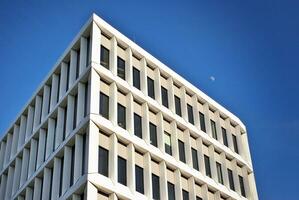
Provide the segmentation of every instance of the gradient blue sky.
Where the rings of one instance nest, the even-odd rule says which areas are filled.
[[[299,67],[299,25],[298,2],[286,0],[248,1],[195,1],[187,0],[182,3],[175,1],[104,1],[51,1],[51,5],[45,1],[16,1],[0,0],[0,9],[0,135],[7,129],[62,53],[93,11],[149,52],[238,116],[247,126],[258,190],[260,199],[279,200],[284,199],[289,200],[298,199],[299,161],[298,143],[299,139],[299,85],[298,81]],[[215,77],[215,81],[210,80],[211,75]]]

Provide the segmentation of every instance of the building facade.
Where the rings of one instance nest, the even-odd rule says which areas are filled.
[[[2,137],[0,143],[0,199],[50,200],[59,199],[87,200],[98,199],[134,199],[189,200],[258,199],[245,126],[238,118],[217,103],[108,24],[94,13],[54,66],[51,71],[13,123]]]

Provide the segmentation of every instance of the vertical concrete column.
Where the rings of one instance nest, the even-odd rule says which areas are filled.
[[[191,143],[191,139],[190,132],[187,128],[184,132],[185,149],[186,157],[186,161],[187,165],[191,167],[192,168],[193,168],[192,161]]]
[[[117,124],[117,87],[115,82],[114,82],[110,85],[109,92],[109,116],[110,120],[115,127]]]
[[[98,137],[99,131],[98,127],[92,122],[89,122],[88,139],[88,156],[87,160],[89,161],[93,161],[88,163],[88,173],[97,173],[98,171],[98,151],[99,141]]]
[[[76,118],[77,120],[76,125],[80,125],[79,124],[84,117],[84,113],[85,103],[88,103],[86,102],[85,101],[85,88],[86,88],[84,83],[79,82],[78,87],[78,98],[77,105],[74,106],[77,106],[77,118]]]
[[[209,112],[210,112],[209,109],[209,104],[207,102],[203,105],[203,109],[205,121],[206,132],[212,139],[212,132],[211,128]]]
[[[1,170],[4,164],[4,160],[6,147],[6,143],[3,141],[1,142],[0,157],[0,168]]]
[[[26,148],[24,148],[23,153],[22,162],[21,175],[20,182],[20,186],[22,186],[25,182],[27,179],[28,170],[29,158],[29,150]]]
[[[250,192],[249,183],[248,176],[247,167],[244,165],[241,170],[242,170],[242,174],[244,185],[245,193],[247,198],[250,197]]]
[[[220,191],[216,191],[214,194],[214,200],[221,200],[221,198]]]
[[[141,68],[140,73],[141,71],[140,76],[140,80],[141,78],[140,82],[141,90],[147,97],[148,90],[147,92],[147,67],[145,58],[143,57],[140,62]]]
[[[179,160],[179,151],[178,142],[177,127],[176,121],[172,121],[170,124],[170,125],[172,132],[170,133],[171,135],[171,141],[172,155],[178,162]]]
[[[37,169],[41,166],[44,161],[44,157],[46,149],[46,130],[44,129],[40,129],[39,133],[39,137],[38,148],[36,169]]]
[[[132,70],[133,72],[132,61],[132,51],[130,47],[129,46],[126,50],[126,61],[125,63],[126,67],[125,65],[126,70],[125,68],[126,74],[124,75],[126,75],[125,79],[129,84],[131,87],[133,84],[133,74]]]
[[[248,136],[246,130],[243,133],[241,130],[241,147],[243,148],[244,156],[247,162],[247,164],[248,162],[251,167],[252,165],[252,163],[250,151],[248,140]]]
[[[213,179],[215,178],[216,180],[217,174],[216,166],[215,155],[214,146],[212,145],[211,144],[208,148],[209,155],[210,161],[211,172],[212,178]]]
[[[126,111],[126,128],[129,133],[134,134],[134,110],[133,97],[132,93],[128,93],[126,96],[126,106],[127,104]]]
[[[10,166],[8,170],[7,186],[5,195],[5,199],[11,199],[12,195],[12,188],[14,173],[14,167],[12,167]]]
[[[67,121],[65,119],[64,121],[66,111],[65,108],[59,107],[58,108],[57,122],[56,131],[55,144],[55,149],[63,142],[64,136],[65,135],[64,128],[65,125],[63,124]]]
[[[110,41],[111,46],[110,50],[111,48],[110,57],[110,69],[113,74],[113,75],[117,76],[117,41],[115,37],[113,36]]]
[[[146,143],[149,144],[150,144],[150,140],[149,125],[149,110],[148,105],[147,103],[143,103],[142,106],[142,136]]]
[[[109,195],[109,200],[117,200],[118,199],[115,193],[113,193]]]
[[[77,51],[76,51],[72,49],[70,52],[70,66],[69,73],[70,71],[69,76],[69,87],[70,89],[76,80],[76,73],[77,59],[78,55]]]
[[[254,173],[252,172],[248,174],[248,177],[249,187],[251,190],[252,191],[248,194],[248,198],[253,200],[254,199],[258,199],[257,189],[256,188],[256,184],[254,176]]]
[[[237,163],[236,159],[233,159],[231,163],[232,165],[233,178],[235,186],[235,191],[239,194],[241,194],[240,187],[239,178],[238,176]]]
[[[99,101],[100,81],[100,77],[98,73],[93,69],[92,68],[90,75],[90,101],[89,103],[90,107],[90,111],[86,113],[96,114],[99,114]]]
[[[201,187],[201,189],[202,199],[205,200],[209,199],[208,192],[208,185],[207,184],[203,184]]]
[[[159,114],[158,112],[156,116],[157,118],[157,135],[158,143],[158,147],[163,153],[165,149],[164,146],[164,134],[163,115],[160,111]]]
[[[37,151],[37,140],[33,139],[31,141],[30,153],[29,162],[28,170],[28,174],[27,178],[32,177],[30,176],[34,173],[36,165]]]
[[[1,197],[4,197],[5,196],[7,181],[7,175],[3,174],[2,174],[1,178],[0,193]]]
[[[34,183],[34,189],[33,196],[33,200],[40,200],[42,193],[42,179],[39,178],[35,178]]]
[[[67,88],[67,84],[68,68],[68,64],[64,62],[62,62],[61,65],[60,83],[59,92],[59,99],[60,99],[65,95]]]
[[[128,161],[127,159],[128,165],[127,169],[128,179],[128,186],[131,192],[134,193],[135,189],[135,149],[133,143],[130,143],[128,146]]]
[[[43,97],[42,112],[41,121],[43,121],[47,115],[48,114],[48,110],[50,101],[50,86],[46,85],[44,87]]]
[[[230,120],[228,117],[225,121],[225,125],[226,127],[227,133],[228,147],[233,151],[234,149],[232,136],[232,132],[231,127]]]
[[[59,87],[59,77],[58,75],[54,73],[52,76],[52,81],[51,94],[50,107],[50,111],[52,111],[55,106],[57,102],[57,98]]]
[[[194,120],[194,124],[196,127],[196,128],[200,129],[200,121],[199,116],[198,101],[197,96],[195,93],[192,97],[193,111]]]
[[[73,128],[74,112],[75,104],[75,100],[74,96],[68,95],[67,104],[68,104],[67,109],[66,127],[66,137],[72,132]]]
[[[92,23],[91,34],[91,53],[91,63],[100,64],[100,58],[101,52],[100,54],[101,48],[101,31],[100,29],[95,22]]]
[[[79,75],[82,74],[82,73],[87,66],[86,67],[87,59],[87,49],[88,45],[87,44],[88,42],[86,38],[85,37],[81,37],[80,40],[80,57],[79,61],[80,59],[79,68]]]
[[[144,166],[144,188],[145,196],[146,196],[150,199],[152,199],[152,180],[151,176],[152,172],[151,167],[151,157],[149,152],[148,152],[144,154],[144,164],[143,162]]]
[[[98,193],[98,189],[91,183],[89,181],[87,182],[86,191],[86,199],[98,199],[97,197]]]
[[[154,83],[155,97],[156,101],[160,104],[162,104],[161,91],[161,80],[160,71],[158,67],[157,66],[154,70],[155,78],[154,77],[155,82],[154,80],[155,85]]]
[[[13,138],[12,134],[8,133],[7,136],[7,141],[6,145],[5,156],[4,165],[5,165],[9,162],[10,158],[11,150],[12,142],[12,138]]]
[[[181,99],[181,104],[182,118],[187,122],[188,122],[188,118],[187,107],[186,94],[186,90],[184,86],[183,85],[180,89]]]
[[[35,99],[35,106],[34,119],[33,126],[33,130],[34,132],[40,123],[41,118],[42,104],[42,97],[38,95],[37,95]]]
[[[189,199],[192,200],[196,200],[195,185],[195,181],[193,176],[191,176],[188,180],[188,185],[189,195]]]
[[[220,118],[220,114],[218,109],[217,112],[216,110],[214,114],[215,118],[216,129],[217,135],[218,140],[217,138],[217,140],[223,144],[224,144],[223,141],[222,132],[221,125],[220,120],[221,122]]]
[[[62,162],[60,158],[55,157],[54,159],[53,176],[52,192],[52,196],[51,194],[52,199],[58,199],[60,194],[59,193],[60,183],[61,185],[60,180],[61,176],[65,177],[63,176],[65,175],[61,173],[61,162]]]
[[[182,188],[181,177],[181,173],[179,169],[177,169],[174,171],[175,187],[175,194],[176,200],[182,200]]]
[[[175,112],[175,105],[174,94],[174,90],[173,81],[172,77],[170,77],[167,79],[168,91],[168,96],[169,108],[174,114]]]
[[[26,128],[27,120],[26,116],[22,115],[21,118],[20,127],[19,138],[18,145],[18,149],[19,151],[24,143],[25,139]]]
[[[82,173],[82,165],[83,159],[82,155],[83,149],[83,136],[79,134],[76,134],[75,139],[75,146],[74,167],[74,183],[81,177]]]
[[[15,169],[13,182],[12,189],[12,194],[14,194],[19,188],[20,180],[21,170],[22,164],[22,160],[18,157],[17,156],[15,163]]]
[[[45,167],[44,172],[43,184],[42,193],[42,200],[50,200],[50,186],[52,183],[51,184],[52,178],[52,169]]]
[[[26,128],[26,138],[25,140],[27,141],[31,135],[32,134],[33,126],[34,109],[34,107],[33,106],[29,106],[28,111],[27,125]]]
[[[65,146],[64,149],[64,158],[63,173],[62,189],[62,193],[65,193],[70,186],[71,170],[70,171],[71,167],[72,161],[71,163],[72,155],[72,148],[68,146]],[[92,160],[94,161],[94,157]],[[89,153],[91,154],[90,151]]]
[[[46,145],[46,159],[48,158],[53,151],[55,135],[55,125],[56,123],[54,119],[50,118],[48,120],[48,129]]]
[[[201,137],[198,137],[196,140],[197,149],[199,166],[199,170],[201,173],[202,174],[206,173],[205,172],[204,154],[203,153],[203,142]]]
[[[117,175],[118,177],[117,170],[117,161],[118,149],[118,145],[117,138],[115,133],[113,133],[109,138],[111,146],[109,153],[109,171],[109,176],[114,184],[118,183],[117,182]]]
[[[33,198],[33,189],[31,187],[27,187],[26,189],[25,196],[25,200],[32,200]]]
[[[82,200],[80,196],[81,195],[73,194],[71,200]]]
[[[221,167],[223,178],[223,185],[227,187],[228,189],[229,187],[229,183],[227,171],[226,158],[225,152],[222,152],[220,155],[221,159],[221,163],[222,169]]]
[[[161,161],[159,164],[160,176],[160,199],[168,199],[167,186],[167,173],[165,161]]]

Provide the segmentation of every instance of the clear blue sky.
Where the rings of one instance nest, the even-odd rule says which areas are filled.
[[[110,1],[106,0],[72,1],[51,1],[51,5],[45,1],[16,1],[0,0],[0,9],[0,135],[4,132],[15,118],[83,24],[94,12],[163,62],[235,114],[247,125],[251,150],[259,195],[260,199],[279,200],[284,199],[289,200],[298,199],[299,161],[298,143],[299,139],[299,83],[298,79],[299,69],[299,2],[286,0],[246,1],[193,1],[187,0],[182,3],[171,1]],[[210,80],[211,75],[215,77],[215,81]]]

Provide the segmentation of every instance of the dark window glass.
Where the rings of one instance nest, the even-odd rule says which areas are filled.
[[[87,144],[86,144],[87,142],[86,138],[86,134],[84,134],[83,136],[83,140],[82,155],[82,166],[81,166],[82,168],[81,175],[85,173],[86,169],[86,156],[87,158],[86,151],[87,153],[86,148]]]
[[[141,116],[137,115],[139,114],[134,113],[134,134],[140,138],[142,138],[142,120]]]
[[[135,175],[136,191],[138,191],[140,193],[144,194],[144,181],[143,168],[139,167],[140,166],[135,165]]]
[[[154,174],[152,174],[152,195],[154,200],[160,200],[160,188],[159,177]]]
[[[101,45],[101,65],[106,68],[109,69],[109,51],[108,49]]]
[[[62,172],[63,172],[64,164],[64,159],[62,156],[61,161],[60,169],[60,173],[59,177],[60,175],[59,180],[59,198],[62,194],[63,180],[62,181],[63,177]]]
[[[118,157],[118,182],[124,185],[127,185],[127,167],[126,160],[123,158],[119,156]]]
[[[87,40],[87,45],[86,60],[86,68],[89,64],[90,58],[90,37],[88,37]]]
[[[219,183],[223,184],[223,178],[221,164],[217,162],[216,163],[216,167],[217,171],[218,181]]]
[[[70,72],[70,62],[68,62],[67,65],[67,78],[66,83],[67,81],[66,86],[66,90],[67,92],[69,88],[69,84]]]
[[[222,131],[223,143],[225,146],[228,146],[228,142],[226,129],[222,127]]]
[[[196,195],[196,200],[202,200],[202,198],[197,196]]]
[[[120,104],[118,102],[118,125],[123,128],[126,129],[126,108]]]
[[[237,140],[236,136],[232,134],[233,142],[234,147],[234,151],[237,153],[239,153],[238,147]]]
[[[189,200],[189,192],[188,192],[184,190],[183,190],[182,194],[183,192],[183,200]]]
[[[208,156],[204,155],[205,168],[206,174],[207,176],[211,178],[212,177],[211,172],[210,164],[210,160]]]
[[[71,158],[71,164],[70,162],[71,166],[71,170],[70,168],[71,173],[70,178],[70,186],[72,186],[74,182],[74,174],[75,160],[75,146],[72,146],[71,153],[72,153]]]
[[[168,196],[168,200],[175,200],[175,188],[174,184],[173,184],[169,182],[167,182]]]
[[[243,177],[239,175],[239,180],[241,192],[241,195],[244,197],[246,197],[246,193],[245,190]]]
[[[184,142],[183,142],[180,140],[178,140],[179,152],[179,157],[180,161],[184,162],[185,163],[186,162],[185,153],[185,149]]]
[[[168,108],[168,90],[165,88],[161,86],[161,91],[162,101],[162,105],[163,105]]]
[[[217,134],[216,127],[216,123],[212,120],[210,120],[211,124],[212,137],[217,140]]]
[[[87,111],[88,99],[88,83],[86,83],[85,86],[84,101],[84,117],[88,116],[87,115],[87,113],[88,109]]]
[[[179,97],[175,96],[175,111],[177,115],[182,116],[181,107],[181,101]]]
[[[73,121],[73,131],[76,127],[77,119],[77,107],[78,95],[76,94],[74,98],[74,106]]]
[[[108,172],[109,166],[108,168],[109,162],[109,151],[104,148],[99,146],[98,159],[99,160],[98,163],[98,172],[103,175],[107,177],[108,177]]]
[[[232,170],[228,169],[227,170],[228,174],[229,182],[230,189],[235,191],[234,181],[233,178],[233,174]]]
[[[171,135],[169,133],[165,132],[164,134],[165,140],[165,152],[169,154],[170,155],[172,155],[171,139]]]
[[[198,157],[197,150],[193,148],[192,149],[192,156],[193,168],[197,170],[199,170]]]
[[[152,124],[154,123],[149,122],[150,138],[150,142],[152,145],[157,147],[157,129],[156,125]]]
[[[133,86],[137,88],[138,89],[140,89],[140,71],[134,67],[133,68]]]
[[[149,96],[154,99],[155,99],[155,93],[154,84],[154,80],[148,77],[147,78],[147,82],[148,92],[148,96]]]
[[[117,75],[124,80],[125,80],[125,62],[122,58],[118,57],[117,58]]]
[[[107,119],[109,119],[109,96],[105,95],[104,93],[100,92],[100,115]]]
[[[80,64],[80,48],[77,52],[77,57],[76,70],[76,80],[79,76],[79,72]]]
[[[203,113],[199,112],[200,123],[200,127],[203,132],[206,132],[205,117]]]
[[[189,123],[193,124],[194,125],[193,109],[193,107],[191,105],[187,104],[188,118]]]

